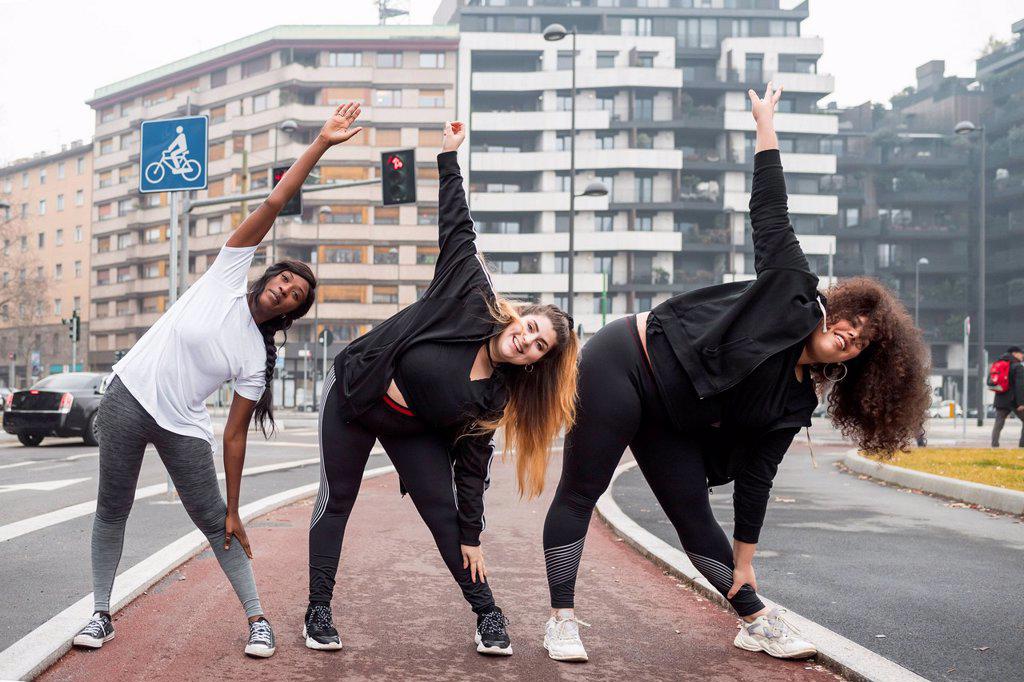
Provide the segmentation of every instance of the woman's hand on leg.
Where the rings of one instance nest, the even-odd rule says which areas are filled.
[[[486,582],[487,573],[481,546],[474,546],[460,545],[463,561],[463,568],[469,569],[472,581],[477,582],[478,575],[480,582]]]
[[[224,550],[230,549],[232,535],[238,540],[247,556],[252,560],[253,556],[244,526],[237,512],[229,512],[226,518],[225,527]]]

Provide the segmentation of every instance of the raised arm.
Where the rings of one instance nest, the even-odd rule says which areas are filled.
[[[758,275],[766,269],[777,268],[797,269],[809,271],[809,265],[793,229],[788,213],[788,199],[776,132],[774,126],[774,112],[782,92],[782,88],[774,90],[770,82],[762,99],[752,90],[747,91],[752,103],[752,113],[756,123],[756,141],[752,189],[749,207],[750,212],[755,259],[755,271]]]
[[[299,189],[325,152],[331,147],[344,142],[361,131],[362,127],[350,128],[360,113],[360,104],[349,102],[338,107],[333,115],[325,123],[319,135],[289,169],[267,199],[255,210],[247,216],[227,241],[226,245],[232,247],[249,247],[259,245],[270,229],[274,221],[284,206]]]
[[[442,152],[438,155],[439,183],[439,231],[438,235],[439,253],[435,267],[435,273],[440,273],[462,256],[476,254],[474,224],[470,214],[457,157],[457,150],[464,140],[467,132],[465,124],[458,121],[452,121],[445,124]]]

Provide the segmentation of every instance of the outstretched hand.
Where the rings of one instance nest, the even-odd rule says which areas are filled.
[[[442,152],[456,151],[466,138],[467,129],[464,123],[459,121],[446,121],[444,128],[444,132],[442,144]]]
[[[338,106],[335,112],[325,123],[320,133],[323,138],[332,145],[343,143],[364,129],[360,127],[351,128],[361,111],[359,102],[348,102]]]
[[[753,89],[748,90],[748,97],[750,98],[752,106],[752,114],[756,122],[761,123],[767,123],[772,121],[775,109],[781,97],[783,87],[780,86],[777,90],[773,89],[773,82],[768,82],[764,96],[760,98]]]

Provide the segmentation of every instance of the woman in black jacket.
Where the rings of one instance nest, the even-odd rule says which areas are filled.
[[[908,315],[892,294],[874,279],[854,278],[833,286],[822,296],[788,218],[787,196],[772,115],[781,93],[769,84],[764,99],[749,91],[758,134],[750,206],[757,279],[711,287],[673,297],[651,311],[607,325],[588,342],[581,356],[578,420],[566,438],[561,479],[545,523],[544,544],[552,611],[544,645],[555,660],[587,660],[573,611],[575,581],[593,505],[608,486],[623,451],[628,446],[675,529],[691,562],[729,601],[743,620],[735,645],[783,658],[813,655],[815,647],[795,635],[778,612],[769,612],[759,599],[752,561],[773,478],[799,427],[808,426],[820,392],[829,387],[829,413],[834,423],[864,449],[884,453],[907,447],[919,431],[929,399],[926,350]],[[708,486],[734,481],[735,529],[733,547],[715,520],[708,499]]]
[[[489,482],[493,430],[503,427],[506,449],[515,453],[519,489],[531,497],[541,490],[551,440],[574,422],[578,344],[571,319],[555,306],[513,302],[496,295],[478,250],[456,154],[467,133],[462,122],[446,123],[439,167],[439,252],[432,281],[420,299],[359,338],[338,355],[326,379],[320,413],[321,483],[309,530],[309,602],[303,630],[307,648],[332,650],[342,648],[330,607],[344,531],[373,442],[380,440],[431,533],[447,566],[477,616],[476,649],[483,654],[512,654],[505,620],[490,591],[479,536],[485,526],[483,496]]]

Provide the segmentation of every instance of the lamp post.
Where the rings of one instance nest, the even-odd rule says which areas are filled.
[[[314,304],[314,322],[313,331],[315,351],[314,359],[313,384],[313,401],[314,409],[318,410],[319,403],[317,399],[317,387],[316,368],[318,365],[317,361],[321,345],[318,341],[319,313],[319,292],[317,292]],[[320,278],[319,271],[320,260],[319,256],[320,236],[320,228],[322,218],[331,214],[331,207],[324,205],[317,209],[315,249],[313,253],[314,263],[314,273],[318,283]]]
[[[567,35],[571,35],[571,100],[570,137],[569,216],[568,275],[568,297],[566,311],[571,318],[573,314],[574,285],[575,211],[575,150],[576,90],[576,31],[574,27],[570,32],[562,24],[555,23],[546,27],[543,32],[543,37],[546,41],[553,42],[563,40]]]
[[[593,181],[588,183],[583,192],[577,196],[582,197],[594,197],[607,196],[609,191],[606,185],[599,181]],[[602,327],[606,324],[607,306],[608,273],[602,271],[601,313],[601,325]],[[572,267],[573,255],[571,251],[572,247],[570,245],[570,254],[569,258],[570,268]],[[571,293],[570,295],[570,310],[571,308]],[[573,290],[570,283],[570,291]],[[573,313],[569,312],[570,316]]]
[[[274,132],[274,150],[273,165],[271,171],[273,173],[273,168],[277,166],[278,162],[278,135],[279,131],[289,134],[298,129],[298,123],[292,119],[286,119],[276,126]],[[271,240],[271,263],[277,262],[276,253],[276,217],[271,230],[272,239]],[[242,216],[243,220],[246,217]]]
[[[978,285],[978,343],[977,362],[979,383],[977,425],[983,425],[984,417],[984,402],[986,375],[985,354],[986,316],[986,167],[987,143],[985,126],[975,124],[967,119],[956,124],[953,131],[957,134],[967,135],[977,132],[980,137],[980,177],[979,200]],[[967,347],[963,351],[967,354]]]
[[[919,281],[920,267],[930,265],[929,260],[925,256],[918,259],[915,265],[915,300],[914,317],[915,327],[920,328],[919,321],[919,310],[920,296],[919,292],[920,286]]]

